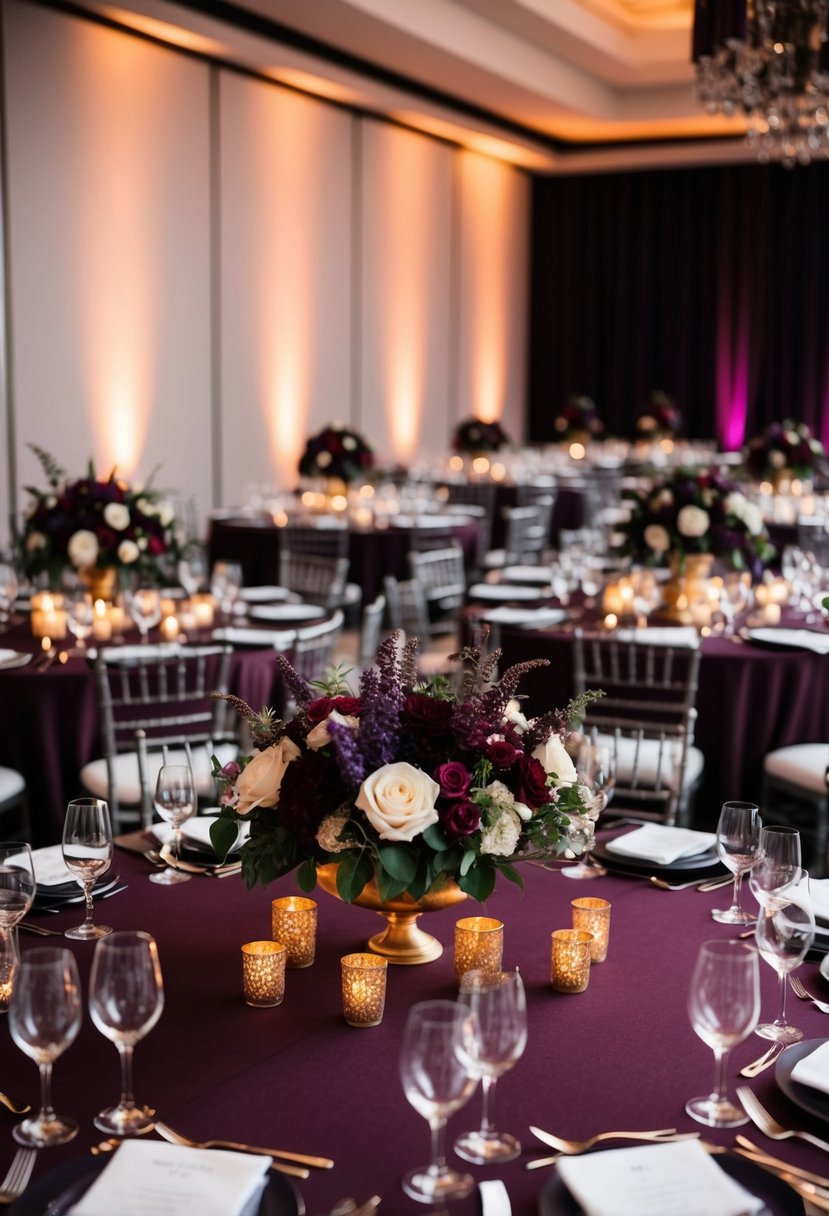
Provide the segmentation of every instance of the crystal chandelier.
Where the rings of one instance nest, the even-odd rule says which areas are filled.
[[[829,0],[696,0],[693,35],[693,59],[697,67],[697,95],[711,113],[720,111],[729,116],[741,112],[747,115],[750,139],[762,161],[778,160],[788,167],[829,156],[829,43],[826,38]]]

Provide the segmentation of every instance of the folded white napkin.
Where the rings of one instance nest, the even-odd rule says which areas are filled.
[[[271,630],[231,626],[214,630],[212,635],[213,641],[223,641],[232,645],[271,648],[282,651],[289,650],[295,638],[295,630]]]
[[[666,865],[683,858],[696,856],[714,847],[716,843],[716,834],[656,824],[647,824],[640,828],[610,840],[605,847],[607,852],[624,857],[639,859]]]
[[[516,565],[504,567],[502,573],[505,580],[538,584],[549,585],[551,575],[550,568],[542,566]]]
[[[200,815],[186,821],[181,827],[183,842],[192,844],[206,850],[211,850],[210,828],[217,818],[212,815]],[[151,824],[151,830],[158,841],[163,844],[172,837],[173,830],[171,826],[165,822]],[[239,847],[248,838],[250,830],[249,823],[238,824],[237,837],[234,848]]]
[[[75,876],[66,866],[63,857],[62,846],[58,844],[32,850],[32,854],[35,872],[35,876],[38,887],[53,886],[76,881]]]
[[[237,1216],[245,1210],[249,1200],[261,1187],[271,1161],[270,1157],[235,1152],[194,1149],[156,1141],[125,1140],[83,1197],[73,1206],[67,1216],[145,1216],[149,1213],[157,1216]]]
[[[829,879],[809,879],[809,892],[816,920],[825,922],[829,922]]]
[[[275,604],[263,604],[249,608],[248,615],[252,620],[275,621],[296,621],[311,620],[325,616],[325,609],[321,606],[308,603],[293,604],[289,603],[279,603]]]
[[[686,1216],[743,1216],[763,1210],[763,1201],[753,1196],[723,1171],[697,1140],[600,1151],[583,1157],[560,1158],[557,1164],[558,1173],[587,1216]]]
[[[751,640],[782,646],[810,650],[822,655],[829,654],[829,634],[811,630],[803,629],[770,628],[751,629],[748,635]]]
[[[240,600],[249,603],[269,603],[288,600],[293,594],[287,589],[278,585],[260,585],[240,589],[239,596]]]
[[[469,588],[468,595],[470,599],[481,599],[497,601],[515,601],[520,600],[537,601],[552,593],[551,590],[527,585],[500,583],[477,583]]]
[[[692,627],[662,627],[648,626],[634,629],[618,629],[615,636],[621,640],[645,643],[656,646],[670,646],[692,648],[699,648],[700,640],[697,631]]]
[[[824,1093],[829,1093],[829,1040],[813,1051],[799,1059],[792,1069],[791,1074],[791,1079],[796,1082],[810,1087]]]
[[[563,622],[566,618],[566,612],[561,609],[541,607],[535,608],[525,608],[502,605],[487,611],[481,618],[485,621],[495,623],[538,628]]]

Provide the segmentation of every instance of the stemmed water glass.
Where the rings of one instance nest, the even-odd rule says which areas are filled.
[[[93,633],[94,617],[94,611],[91,596],[85,592],[77,591],[66,596],[67,620],[67,627],[77,641],[77,653],[86,654],[86,640]]]
[[[760,829],[757,858],[750,872],[749,885],[760,907],[769,907],[777,898],[777,892],[786,889],[791,882],[799,876],[801,868],[801,843],[799,831],[792,827],[780,825],[769,825]]]
[[[740,898],[742,877],[752,866],[757,858],[760,830],[762,826],[758,805],[751,803],[734,801],[723,803],[716,831],[716,844],[718,855],[725,866],[734,873],[732,904],[727,910],[713,909],[711,915],[716,921],[727,924],[746,925],[754,922],[755,917],[741,909]]]
[[[2,561],[0,565],[0,624],[10,624],[15,600],[18,592],[18,579],[14,566],[8,562]]]
[[[159,815],[173,827],[172,854],[172,865],[150,875],[150,880],[163,886],[188,881],[192,876],[176,868],[179,859],[181,842],[181,825],[194,814],[197,808],[197,798],[192,770],[188,765],[163,765],[158,773],[154,796],[154,806]]]
[[[118,1104],[104,1109],[95,1117],[94,1124],[102,1131],[119,1136],[137,1134],[152,1124],[155,1112],[146,1107],[136,1107],[133,1091],[132,1061],[135,1044],[156,1025],[164,1007],[164,990],[156,943],[150,935],[141,931],[118,931],[96,943],[90,978],[89,1007],[92,1020],[99,1031],[116,1044],[121,1062],[121,1094]]]
[[[728,1097],[725,1076],[725,1061],[729,1051],[748,1036],[757,1024],[760,1008],[759,965],[756,950],[746,942],[716,940],[704,942],[700,949],[691,980],[688,1003],[690,1021],[697,1035],[713,1049],[715,1060],[714,1091],[686,1102],[686,1112],[697,1121],[713,1127],[736,1127],[748,1122],[748,1117],[742,1108]]]
[[[606,807],[611,798],[615,779],[613,750],[610,745],[599,743],[594,736],[582,742],[577,753],[576,767],[580,783],[590,789],[593,795],[593,807],[588,815],[571,817],[571,826],[567,837],[570,847],[581,852],[576,864],[562,868],[561,873],[568,878],[589,879],[605,876],[607,871],[596,862],[590,860],[590,853],[595,843],[595,821]]]
[[[733,637],[735,632],[735,620],[737,616],[748,604],[750,590],[744,582],[740,574],[733,572],[726,575],[723,580],[719,604],[724,620],[723,636]]]
[[[432,1152],[430,1165],[409,1171],[402,1180],[403,1191],[415,1200],[434,1204],[468,1195],[476,1185],[473,1176],[450,1169],[446,1162],[444,1142],[447,1118],[468,1101],[478,1081],[467,1070],[462,1053],[465,1030],[470,1018],[469,1010],[453,1001],[428,1001],[414,1005],[409,1012],[403,1037],[400,1062],[402,1084],[407,1100],[428,1122],[431,1130]]]
[[[755,1031],[760,1036],[786,1045],[802,1040],[803,1032],[789,1023],[786,1017],[787,975],[801,963],[815,937],[815,921],[809,891],[809,876],[807,871],[801,869],[773,891],[766,891],[755,931],[755,938],[760,955],[778,973],[779,1009],[777,1017],[771,1022],[758,1025]]]
[[[77,1134],[78,1125],[75,1120],[55,1113],[51,1096],[52,1063],[76,1039],[82,1020],[80,980],[74,956],[64,947],[39,947],[26,951],[20,963],[9,1008],[9,1028],[16,1045],[37,1063],[40,1072],[41,1096],[39,1113],[15,1126],[11,1134],[18,1143],[37,1147],[57,1145],[67,1142]]]
[[[0,933],[13,931],[16,925],[25,917],[33,902],[36,889],[34,864],[29,844],[22,841],[7,841],[0,844]]]
[[[216,561],[212,567],[210,589],[214,598],[219,604],[222,614],[228,619],[232,617],[234,603],[238,599],[243,583],[242,569],[240,563],[225,561]]]
[[[126,594],[126,602],[127,610],[140,634],[142,643],[147,644],[150,630],[160,623],[162,615],[160,592],[154,588],[139,588]]]
[[[113,842],[108,803],[91,797],[69,801],[64,824],[62,846],[64,863],[83,889],[86,907],[86,915],[83,924],[65,931],[66,938],[81,940],[92,940],[111,934],[111,926],[93,924],[93,889],[96,881],[110,869],[113,852]]]
[[[489,972],[474,970],[463,975],[458,1002],[466,1007],[472,1016],[467,1024],[462,1043],[462,1056],[471,1075],[480,1079],[482,1087],[482,1110],[480,1128],[462,1134],[455,1142],[455,1151],[465,1160],[480,1164],[511,1161],[520,1154],[521,1144],[513,1135],[497,1132],[492,1119],[493,1093],[497,1079],[515,1064],[523,1053],[527,1039],[526,999],[522,979],[517,971]]]
[[[177,572],[180,584],[190,597],[200,592],[206,581],[207,571],[207,563],[203,548],[195,543],[187,547],[186,554],[178,561]]]

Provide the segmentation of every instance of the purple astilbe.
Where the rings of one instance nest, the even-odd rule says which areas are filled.
[[[365,670],[361,678],[360,692],[363,705],[359,733],[360,747],[367,771],[371,772],[384,765],[392,762],[396,757],[400,734],[403,697],[397,651],[396,638],[392,636],[382,642],[377,652],[375,667]]]
[[[299,709],[304,711],[315,697],[315,695],[306,681],[296,671],[286,657],[282,654],[277,654],[276,659],[277,669],[287,687],[290,695]]]
[[[354,733],[350,726],[335,720],[328,720],[328,732],[333,744],[338,767],[344,782],[349,789],[356,793],[365,777],[367,772],[366,762]]]

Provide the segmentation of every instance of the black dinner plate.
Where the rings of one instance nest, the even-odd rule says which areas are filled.
[[[829,1123],[829,1095],[811,1087],[794,1081],[791,1076],[792,1070],[799,1061],[828,1041],[824,1039],[805,1040],[791,1045],[778,1057],[775,1066],[775,1079],[780,1089],[790,1101],[803,1110]]]
[[[713,874],[720,871],[725,878],[727,871],[721,862],[715,849],[710,849],[695,855],[681,858],[671,863],[659,863],[640,858],[622,856],[608,850],[605,844],[597,843],[592,852],[592,856],[609,868],[623,873],[640,874],[676,874],[688,871],[700,871],[711,870]]]
[[[803,1203],[799,1196],[782,1180],[743,1157],[723,1153],[714,1158],[728,1175],[756,1197],[762,1199],[765,1206],[756,1216],[803,1216]],[[553,1171],[539,1197],[539,1216],[582,1216],[583,1210],[567,1189],[559,1175]]]
[[[31,1185],[20,1199],[8,1209],[8,1216],[65,1216],[80,1199],[107,1163],[108,1157],[91,1163],[88,1158],[81,1158],[67,1163],[51,1171]],[[240,1216],[305,1216],[305,1203],[287,1175],[271,1170],[267,1176],[267,1184],[262,1192],[244,1208]]]
[[[38,887],[32,906],[32,911],[59,908],[67,905],[84,904],[84,894],[78,883],[74,883],[50,887]],[[97,881],[93,888],[93,899],[101,897],[118,884],[120,875],[108,873]]]

